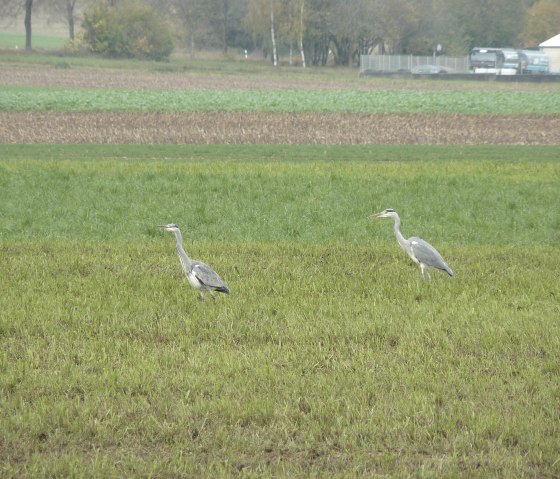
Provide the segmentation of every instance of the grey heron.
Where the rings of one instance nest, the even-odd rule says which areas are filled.
[[[382,218],[391,217],[394,221],[394,232],[397,240],[400,245],[412,259],[416,263],[420,265],[422,277],[424,281],[424,271],[430,268],[435,268],[446,272],[448,275],[453,276],[453,272],[441,255],[433,246],[420,238],[416,237],[405,239],[400,230],[401,221],[399,216],[395,210],[389,208],[379,213],[370,215],[370,218]],[[432,280],[428,270],[426,271],[429,280]]]
[[[204,301],[204,292],[208,291],[214,299],[215,297],[214,292],[219,292],[229,294],[230,290],[224,281],[220,277],[211,267],[204,263],[196,260],[192,260],[185,252],[182,245],[182,235],[179,227],[175,224],[167,224],[163,225],[158,225],[158,227],[175,234],[176,244],[176,248],[181,264],[183,271],[189,282],[193,287],[200,290],[200,299]]]

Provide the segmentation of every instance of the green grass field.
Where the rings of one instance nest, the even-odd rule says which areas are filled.
[[[57,35],[41,34],[34,33],[32,37],[32,45],[34,49],[47,50],[59,50],[63,48],[69,38]],[[15,50],[21,50],[25,49],[25,33],[5,32],[0,32],[0,49]]]
[[[0,89],[0,110],[88,110],[111,111],[125,110],[136,111],[240,111],[390,113],[519,114],[557,114],[560,110],[560,94],[556,91],[500,91],[444,90],[436,91],[392,90],[334,90],[330,91],[312,90],[213,90],[191,91],[141,91],[129,90],[44,88],[8,86]]]
[[[560,248],[560,147],[360,146],[198,146],[0,145],[0,266],[2,273],[0,304],[0,472],[2,476],[122,476],[449,477],[557,477],[560,473]],[[230,285],[232,295],[201,303],[181,274],[172,236],[154,228],[165,221],[181,225],[188,253],[211,264]],[[390,220],[369,220],[368,215],[390,206],[400,212],[405,236],[419,235],[437,246],[457,274],[453,279],[434,271],[432,284],[421,286],[419,270],[397,246]]]

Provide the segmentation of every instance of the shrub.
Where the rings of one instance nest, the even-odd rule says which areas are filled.
[[[64,49],[67,54],[84,54],[91,50],[85,40],[85,30],[81,30],[75,35],[74,39],[71,39],[66,42]]]
[[[167,25],[161,20],[149,6],[139,0],[123,0],[115,6],[109,4],[107,0],[101,0],[91,7],[84,15],[84,41],[93,52],[112,57],[123,57],[146,58],[160,60],[167,58],[173,49],[173,42]]]

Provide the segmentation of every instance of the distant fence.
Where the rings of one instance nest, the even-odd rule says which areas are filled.
[[[434,65],[442,67],[458,73],[464,73],[468,71],[469,67],[468,56],[462,57],[436,56],[389,55],[361,55],[360,60],[360,74],[379,72],[385,73],[396,72],[410,72],[415,68],[425,65]]]

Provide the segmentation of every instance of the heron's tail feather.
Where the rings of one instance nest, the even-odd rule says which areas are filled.
[[[221,292],[221,293],[230,294],[230,291],[228,287],[224,285],[222,286],[221,286],[214,288],[214,291]]]

